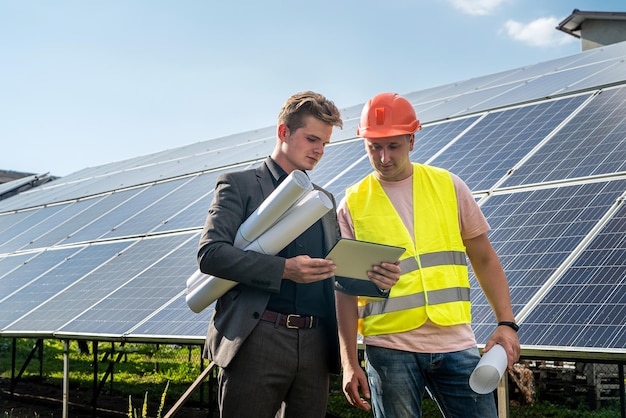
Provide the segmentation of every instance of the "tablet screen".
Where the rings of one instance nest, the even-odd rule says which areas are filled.
[[[405,251],[405,248],[370,242],[341,238],[333,247],[326,257],[326,259],[333,260],[336,266],[335,275],[357,279],[368,280],[367,271],[371,270],[372,266],[385,262],[395,263]]]

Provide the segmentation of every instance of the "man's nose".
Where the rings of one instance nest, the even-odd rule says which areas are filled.
[[[381,163],[385,163],[389,161],[389,154],[387,150],[383,149],[381,149],[380,152],[380,159]]]

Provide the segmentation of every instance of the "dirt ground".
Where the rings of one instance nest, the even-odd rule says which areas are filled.
[[[62,389],[49,384],[30,381],[21,381],[17,384],[13,394],[10,393],[10,379],[0,379],[0,415],[4,418],[57,418],[62,417],[63,407],[62,401],[63,397]],[[92,390],[71,389],[68,404],[68,416],[72,418],[111,418],[128,417],[129,402],[128,397],[100,395],[97,400],[96,408],[91,404]],[[209,417],[208,411],[195,408],[185,405],[176,415],[176,417],[192,418]],[[148,405],[148,415],[154,418],[159,405]],[[133,407],[141,415],[142,400],[133,400]],[[165,405],[163,416],[173,405]]]

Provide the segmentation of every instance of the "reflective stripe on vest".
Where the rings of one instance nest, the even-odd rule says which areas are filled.
[[[419,255],[422,268],[432,267],[442,265],[457,265],[466,266],[466,255],[464,252],[452,251],[440,251],[442,252],[437,252]],[[419,267],[416,259],[412,257],[402,260],[400,264],[401,274],[405,274],[419,269]]]
[[[411,309],[417,307],[421,307],[426,305],[426,298],[424,292],[393,298],[370,302],[366,305],[358,308],[359,319],[367,316]],[[428,304],[433,305],[452,302],[463,301],[470,302],[470,288],[452,288],[430,291],[428,294]]]

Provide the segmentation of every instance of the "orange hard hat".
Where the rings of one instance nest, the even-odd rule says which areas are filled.
[[[381,93],[369,100],[362,109],[360,120],[357,130],[357,135],[364,138],[379,138],[395,136],[406,134],[412,134],[416,131],[422,129],[413,107],[408,100],[395,93]]]

